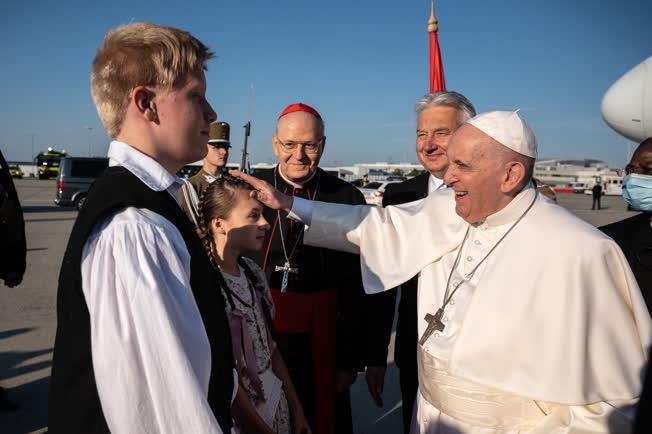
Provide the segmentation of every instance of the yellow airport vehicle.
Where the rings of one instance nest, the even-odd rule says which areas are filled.
[[[8,167],[10,175],[14,178],[22,179],[24,175],[23,171],[21,169],[18,165],[9,165]]]
[[[46,179],[58,176],[61,159],[67,156],[67,152],[65,150],[57,151],[50,147],[45,151],[39,153],[36,157],[36,164],[39,179]]]

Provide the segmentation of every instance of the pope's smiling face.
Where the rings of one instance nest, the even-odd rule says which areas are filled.
[[[445,183],[451,185],[455,193],[456,213],[470,224],[481,222],[488,216],[505,207],[512,198],[506,195],[501,187],[505,179],[505,163],[502,158],[503,154],[501,149],[502,145],[470,124],[465,124],[456,131],[451,138],[447,149],[449,165],[444,178]]]

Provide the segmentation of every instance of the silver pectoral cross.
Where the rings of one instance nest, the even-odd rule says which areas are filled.
[[[440,332],[444,330],[445,326],[442,321],[442,317],[445,311],[441,308],[433,315],[428,313],[424,318],[428,323],[427,327],[419,341],[419,344],[423,346],[430,336],[436,331]]]
[[[279,266],[275,266],[275,272],[282,271],[283,273],[281,288],[281,292],[283,293],[287,292],[288,283],[289,279],[289,273],[298,274],[298,268],[291,268],[289,261],[286,261],[283,267]]]

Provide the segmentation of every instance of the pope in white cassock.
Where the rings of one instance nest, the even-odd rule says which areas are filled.
[[[262,181],[238,174],[257,188],[257,197],[271,208],[284,208],[307,225],[304,243],[360,254],[366,292],[374,293],[395,287],[419,273],[418,308],[420,341],[417,348],[419,364],[419,391],[412,427],[414,433],[628,433],[640,391],[647,350],[651,340],[651,320],[636,282],[621,250],[611,239],[535,191],[531,178],[537,153],[535,136],[529,126],[515,112],[489,112],[472,118],[451,137],[448,150],[450,165],[443,181],[453,188],[437,191],[421,201],[385,208],[319,203],[287,198]]]

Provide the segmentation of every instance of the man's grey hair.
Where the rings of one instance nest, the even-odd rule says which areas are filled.
[[[445,91],[443,92],[436,92],[427,94],[417,101],[415,105],[415,111],[417,115],[427,108],[433,106],[448,106],[457,108],[460,112],[460,123],[464,123],[476,115],[476,110],[469,100],[462,94],[452,91]]]

